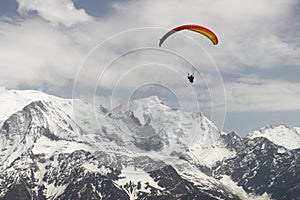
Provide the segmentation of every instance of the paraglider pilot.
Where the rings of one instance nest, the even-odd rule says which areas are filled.
[[[194,73],[190,75],[188,72],[188,78],[191,83],[193,83],[194,77]]]

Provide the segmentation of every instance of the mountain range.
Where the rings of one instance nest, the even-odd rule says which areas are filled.
[[[217,126],[201,113],[184,112],[167,105],[155,96],[134,100],[110,110],[101,105],[95,105],[79,99],[64,99],[33,90],[11,90],[1,87],[0,92],[0,192],[0,199],[10,200],[83,199],[202,199],[226,199],[230,200],[249,199],[257,200],[272,199],[285,200],[300,199],[300,128],[283,125],[275,126],[267,126],[244,137],[234,132],[226,133],[219,130]]]

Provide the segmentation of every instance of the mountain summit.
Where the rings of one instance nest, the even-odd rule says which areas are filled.
[[[267,139],[280,146],[284,147],[288,149],[299,149],[300,147],[300,128],[295,127],[291,127],[284,125],[274,126],[276,127],[271,126],[265,127],[257,131],[252,132],[247,136],[250,138],[262,137]]]

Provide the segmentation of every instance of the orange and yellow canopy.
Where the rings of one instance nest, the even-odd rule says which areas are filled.
[[[190,24],[189,25],[185,25],[179,26],[173,29],[168,32],[160,39],[159,46],[161,46],[164,41],[170,36],[175,33],[182,30],[188,30],[196,32],[201,34],[205,36],[209,39],[210,39],[213,44],[216,45],[218,44],[218,39],[216,35],[210,30],[209,29],[202,26]]]

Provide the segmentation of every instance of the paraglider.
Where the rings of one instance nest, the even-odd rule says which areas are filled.
[[[159,46],[161,46],[168,37],[177,32],[183,30],[188,30],[196,32],[201,34],[205,36],[209,39],[210,39],[213,44],[216,45],[218,44],[218,39],[216,35],[210,30],[209,29],[199,25],[189,24],[190,25],[185,25],[179,26],[173,29],[168,32],[161,38],[159,42]]]
[[[175,28],[174,28],[166,33],[160,40],[159,43],[160,48],[161,46],[165,40],[173,34],[180,31],[184,30],[188,30],[196,32],[201,34],[207,37],[213,44],[213,45],[217,45],[218,43],[218,39],[215,33],[208,29],[208,28],[198,25],[193,24],[189,24],[187,25],[182,25]],[[194,73],[190,75],[188,72],[188,81],[189,79],[190,83],[193,83],[194,79]]]
[[[188,72],[188,78],[191,83],[193,83],[194,77],[194,73],[190,75]]]

